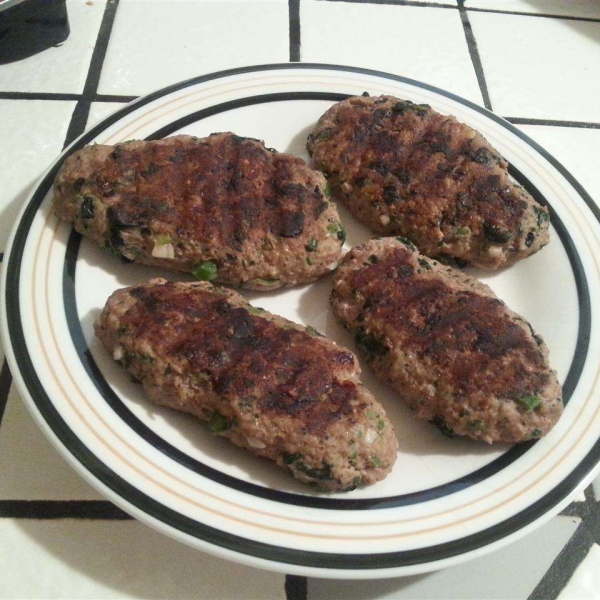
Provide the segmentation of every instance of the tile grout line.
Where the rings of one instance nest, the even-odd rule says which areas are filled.
[[[530,17],[557,19],[591,22],[600,22],[600,18],[569,15],[564,15],[549,13],[538,13],[523,11],[513,11],[498,9],[463,6],[465,10],[471,12],[481,12],[493,14],[499,14]],[[437,2],[417,2],[413,0],[323,0],[321,1],[363,4],[407,6],[419,8],[431,8],[454,9],[460,8],[456,5],[450,5]]]
[[[45,101],[78,101],[83,99],[83,94],[32,92],[22,92],[0,91],[0,100],[38,100]],[[125,95],[96,94],[90,100],[94,102],[130,102],[139,98],[139,96]]]
[[[300,0],[288,0],[289,22],[289,62],[300,62],[301,39],[300,20]]]
[[[551,119],[523,117],[503,116],[501,117],[513,124],[522,125],[545,125],[554,127],[600,129],[600,122]],[[19,100],[28,101],[33,100],[48,101],[75,101],[82,100],[83,96],[79,94],[42,93],[32,92],[4,92],[0,91],[0,100]],[[91,98],[91,102],[120,103],[130,103],[140,98],[140,96],[128,95],[119,95],[97,94]],[[348,1],[346,0],[327,0],[330,1]]]
[[[0,373],[0,425],[1,427],[3,415],[5,411],[12,383],[12,376],[9,367],[8,362],[5,357],[4,359]]]
[[[91,101],[96,102],[115,102],[128,103],[138,99],[139,96],[118,95],[96,94]]]
[[[600,123],[579,121],[556,120],[548,119],[529,118],[511,117],[503,117],[512,124],[523,125],[545,125],[559,127],[583,128],[596,129],[600,129]]]
[[[293,63],[301,61],[301,35],[300,12],[300,0],[288,0],[289,28],[289,62]],[[284,589],[286,600],[307,600],[307,578],[303,577],[285,574]]]
[[[63,148],[67,146],[86,129],[91,104],[97,92],[103,65],[118,6],[120,0],[108,0],[104,12],[91,59],[83,91],[75,107],[67,132]]]
[[[457,0],[458,4],[458,8],[469,52],[483,99],[484,105],[488,110],[492,110],[492,107],[483,70],[480,56],[478,50],[477,45],[464,3],[465,0]]]
[[[515,11],[510,11],[497,9],[490,9],[475,7],[465,7],[466,10],[470,12],[477,12],[508,15],[518,16],[533,17],[575,21],[592,22],[600,23],[600,18],[586,17],[582,17],[567,15],[561,15],[549,13],[535,13]]]
[[[101,500],[0,500],[0,518],[49,520],[66,518],[75,519],[100,520],[134,520],[132,517],[110,502]]]
[[[77,101],[81,98],[81,94],[73,93],[40,92],[22,92],[0,91],[0,100],[41,100],[70,101]]]
[[[307,600],[307,596],[308,580],[306,576],[286,575],[285,580],[285,590],[286,600]]]
[[[578,517],[581,521],[576,531],[567,544],[563,548],[532,592],[528,600],[545,600],[549,598],[557,598],[594,543],[600,543],[600,505],[596,500],[593,488],[590,484],[584,491],[585,502],[573,502],[560,512],[560,516]]]
[[[528,600],[548,600],[557,598],[575,571],[587,554],[594,542],[586,527],[585,521],[583,519],[573,535],[555,559],[528,598]]]
[[[361,4],[389,5],[400,6],[405,6],[423,8],[433,8],[452,9],[456,9],[457,5],[451,5],[434,2],[417,2],[409,0],[324,0],[330,2],[337,2]]]

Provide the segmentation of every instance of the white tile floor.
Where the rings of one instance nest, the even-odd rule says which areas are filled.
[[[4,414],[0,431],[0,457],[11,457],[10,461],[0,459],[0,500],[76,500],[103,499],[93,488],[86,483],[60,455],[42,433],[25,406],[13,383]]]
[[[504,116],[567,120],[600,121],[600,103],[596,100],[600,94],[600,79],[597,75],[600,62],[600,22],[570,21],[523,16],[471,12],[469,16],[479,50],[493,109],[497,113]]]
[[[598,149],[600,145],[600,129],[572,128],[530,125],[519,125],[518,127],[548,151],[567,168],[596,202],[600,205],[600,179],[598,175]]]
[[[69,101],[21,100],[0,100],[0,139],[4,148],[10,148],[10,157],[0,162],[0,251],[4,251],[9,233],[26,197],[29,193],[33,184],[61,151],[75,104]]]
[[[319,62],[359,66],[397,74],[416,79],[446,89],[480,104],[482,100],[458,11],[441,8],[406,7],[303,0],[301,4],[302,43],[301,58],[302,62]],[[335,25],[343,21],[344,26]]]
[[[0,91],[74,93],[82,92],[105,6],[105,2],[101,0],[90,2],[82,0],[69,0],[67,7],[71,34],[60,47],[52,47],[39,54],[17,62],[0,66]]]
[[[289,61],[288,15],[287,2],[260,1],[256,0],[240,1],[168,2],[125,0],[120,3],[101,76],[99,92],[107,94],[139,95],[202,74],[246,65]]]
[[[91,105],[87,123],[87,128],[90,128],[102,119],[108,116],[120,108],[126,105],[125,103],[101,102],[93,102]]]
[[[395,600],[502,600],[528,597],[552,562],[579,525],[579,519],[567,517],[557,517],[527,537],[484,557],[476,559],[470,563],[423,575],[379,581],[359,581],[351,582],[335,580],[310,580],[308,600],[365,600],[373,598]],[[473,578],[473,572],[486,575]]]
[[[0,556],[0,598],[13,600],[22,599],[98,600],[117,599],[187,600],[191,598],[217,600],[284,600],[284,576],[237,565],[196,551],[170,539],[135,521],[82,521],[76,520],[46,521],[2,519],[0,523],[0,538],[2,545]]]

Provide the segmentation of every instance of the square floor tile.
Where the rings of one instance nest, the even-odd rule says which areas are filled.
[[[600,18],[600,4],[595,0],[466,0],[464,5],[468,8],[477,8],[545,14],[581,17],[588,18]]]
[[[361,4],[304,0],[301,4],[301,61],[332,63],[369,68],[392,73],[423,81],[443,88],[481,104],[482,100],[466,42],[459,11],[440,8]]]
[[[556,517],[538,530],[502,549],[460,565],[428,574],[384,580],[360,581],[320,580],[310,579],[308,589],[308,600],[369,600],[373,599],[408,600],[526,600],[575,531],[580,521],[574,517]]]
[[[523,125],[517,127],[534,139],[551,154],[573,175],[600,207],[600,172],[598,168],[598,160],[600,144],[600,130],[579,128]]]
[[[137,95],[144,94],[164,86],[202,74],[247,65],[289,61],[289,24],[287,2],[269,0],[184,2],[175,0],[171,2],[130,0],[120,2],[103,69],[99,89],[100,93]]]
[[[72,93],[79,93],[83,91],[88,69],[105,7],[105,2],[101,0],[86,2],[82,0],[70,0],[67,5],[71,34],[61,46],[49,48],[38,54],[22,60],[0,66],[0,91],[10,91]]]
[[[101,120],[113,113],[120,108],[126,105],[126,103],[102,102],[93,102],[91,105],[86,127],[88,129],[95,125]]]
[[[600,121],[600,43],[600,22],[589,22],[473,12],[469,16],[477,43],[494,111],[505,116],[591,121]]]
[[[0,251],[4,251],[9,233],[25,199],[40,176],[61,151],[72,114],[76,102],[24,100],[0,100],[0,136],[5,152],[10,151],[0,163],[0,244]]]
[[[0,598],[13,600],[20,599],[119,599],[186,600],[192,598],[216,600],[285,600],[284,586],[285,576],[247,567],[216,558],[174,541],[135,521],[78,521],[74,520],[42,521],[3,519],[0,523],[0,538],[2,545],[0,556]]]
[[[0,500],[71,500],[104,499],[75,472],[46,438],[29,414],[13,383],[0,428],[0,491]]]

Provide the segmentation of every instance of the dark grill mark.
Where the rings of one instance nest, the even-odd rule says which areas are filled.
[[[322,434],[331,423],[355,412],[356,408],[352,403],[358,396],[356,384],[350,381],[340,381],[326,365],[353,365],[353,354],[325,344],[303,331],[282,328],[228,301],[222,295],[199,288],[192,291],[176,290],[176,284],[169,284],[134,288],[129,292],[138,302],[120,319],[120,324],[128,329],[138,341],[145,341],[164,358],[180,366],[184,373],[209,373],[214,390],[226,399],[250,397],[257,398],[256,410],[262,415],[289,415],[300,421],[310,432]]]
[[[377,350],[391,344],[400,346],[405,352],[414,354],[436,369],[444,372],[446,381],[464,393],[483,392],[509,398],[519,398],[543,387],[548,379],[547,370],[536,340],[507,314],[503,303],[496,298],[484,296],[468,290],[453,291],[441,280],[427,276],[414,275],[416,258],[400,246],[378,254],[378,262],[361,262],[360,269],[349,271],[346,277],[349,288],[360,293],[366,300],[360,311],[355,341],[371,357],[378,354]],[[369,333],[365,341],[365,331],[378,332],[388,331],[395,330],[395,340],[386,340]],[[398,277],[390,277],[389,272],[396,272]]]

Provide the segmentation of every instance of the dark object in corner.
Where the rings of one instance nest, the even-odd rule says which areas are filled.
[[[0,0],[0,64],[6,64],[26,58],[63,42],[68,38],[70,31],[65,0]]]

